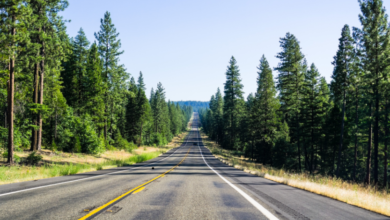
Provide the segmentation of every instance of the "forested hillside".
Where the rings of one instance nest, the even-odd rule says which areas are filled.
[[[389,80],[390,66],[390,30],[388,18],[381,0],[363,1],[359,1],[361,12],[359,16],[362,28],[351,28],[347,25],[342,27],[338,50],[333,61],[334,69],[331,82],[327,83],[314,64],[309,64],[302,51],[297,37],[289,33],[280,39],[280,52],[276,55],[280,60],[277,67],[271,68],[264,55],[261,59],[258,67],[257,80],[258,87],[255,94],[249,94],[245,101],[237,61],[232,57],[226,71],[227,80],[222,92],[218,89],[216,94],[211,97],[209,109],[201,109],[200,116],[204,131],[224,148],[236,150],[261,163],[298,172],[303,171],[318,174],[329,175],[349,180],[384,186],[388,184],[389,107],[390,84]],[[272,78],[274,72],[277,78]]]
[[[209,108],[209,103],[211,102],[195,101],[175,101],[173,102],[180,105],[178,106],[190,106],[194,109],[193,110],[197,112],[198,111],[203,108]]]
[[[166,101],[165,90],[160,82],[147,99],[145,92],[145,85],[142,73],[132,76],[118,60],[124,52],[121,48],[121,42],[110,13],[106,12],[100,22],[100,30],[96,30],[95,39],[88,39],[81,28],[76,37],[69,37],[66,32],[66,20],[57,14],[68,7],[67,0],[49,0],[45,1],[31,0],[2,0],[0,4],[1,11],[0,30],[1,55],[0,60],[0,109],[1,113],[0,140],[0,149],[11,165],[14,161],[13,151],[26,150],[37,151],[44,147],[49,149],[96,154],[109,149],[130,149],[138,145],[164,145],[180,132],[184,131],[193,111],[191,107],[182,106]]]

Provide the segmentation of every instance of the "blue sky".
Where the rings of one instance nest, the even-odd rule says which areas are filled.
[[[342,27],[346,24],[351,26],[360,27],[358,16],[360,12],[358,0],[329,0],[325,1],[313,0],[276,0],[272,1],[260,0],[184,0],[110,0],[69,0],[70,5],[62,14],[65,19],[72,20],[67,25],[68,34],[72,37],[76,36],[79,29],[83,28],[90,42],[95,40],[94,33],[99,31],[100,21],[106,11],[110,12],[122,43],[122,49],[126,52],[120,57],[120,62],[124,64],[131,75],[137,78],[139,71],[143,71],[148,95],[151,87],[156,87],[158,81],[162,83],[166,90],[167,98],[174,101],[183,100],[193,100],[208,101],[219,86],[223,91],[226,68],[231,55],[235,57],[239,65],[245,96],[256,91],[257,68],[260,58],[264,54],[272,67],[276,67],[279,61],[275,56],[280,50],[279,39],[289,32],[295,35],[301,43],[302,51],[310,64],[314,63],[329,83],[333,68],[331,63],[336,52]],[[390,7],[390,1],[384,1],[386,8]],[[274,71],[274,78],[278,74]]]

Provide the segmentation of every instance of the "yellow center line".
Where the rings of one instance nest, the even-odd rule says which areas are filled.
[[[83,217],[78,220],[83,220],[87,219],[95,214],[121,199],[137,190],[141,191],[143,189],[139,189],[150,183],[158,179],[159,178],[166,176],[164,175],[170,172],[180,165],[186,158],[188,155],[191,148],[192,147],[190,147],[187,152],[187,153],[183,159],[176,165],[169,170],[162,174],[132,189],[116,198],[105,204],[93,210],[89,213]]]

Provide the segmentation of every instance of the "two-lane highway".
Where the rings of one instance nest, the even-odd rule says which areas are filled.
[[[195,112],[192,129],[182,145],[155,159],[137,165],[56,178],[0,186],[0,219],[388,219],[390,218],[321,196],[264,179],[227,166],[212,156],[209,150],[204,147],[198,130],[198,116]]]

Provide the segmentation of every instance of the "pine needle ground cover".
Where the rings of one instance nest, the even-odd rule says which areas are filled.
[[[273,181],[301,189],[314,193],[325,196],[359,207],[385,215],[390,216],[390,198],[389,189],[379,190],[372,186],[367,186],[363,184],[353,183],[330,177],[325,176],[313,175],[306,173],[291,173],[282,169],[278,169],[249,161],[243,157],[234,156],[233,152],[231,151],[220,148],[215,142],[211,140],[202,132],[203,143],[211,151],[213,155],[224,163],[252,174],[260,176]]]
[[[2,157],[0,160],[3,160],[0,164],[0,185],[19,182],[35,180],[61,176],[93,171],[134,164],[150,160],[157,157],[171,149],[180,146],[188,132],[184,132],[173,139],[168,145],[160,147],[156,147],[142,146],[130,153],[125,151],[107,151],[99,156],[77,153],[74,154],[70,153],[58,152],[54,153],[48,150],[41,150],[38,154],[42,156],[42,160],[38,165],[34,166],[23,165],[21,166],[3,166],[4,160]],[[30,152],[15,152],[22,160],[27,157]]]

